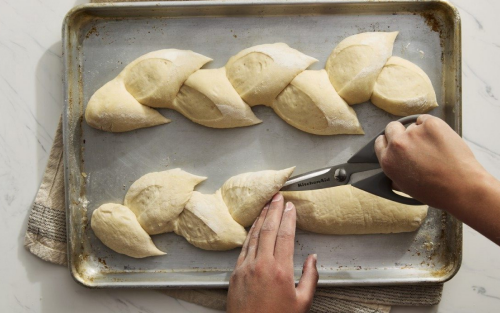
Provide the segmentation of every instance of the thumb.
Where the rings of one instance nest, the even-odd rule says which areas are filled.
[[[304,264],[303,269],[303,273],[297,287],[297,291],[298,297],[307,303],[308,307],[312,304],[312,300],[316,289],[319,276],[316,266],[317,260],[317,254],[312,254],[314,255],[309,255]]]

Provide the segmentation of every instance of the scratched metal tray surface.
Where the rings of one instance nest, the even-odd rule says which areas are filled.
[[[211,252],[198,249],[173,233],[153,236],[154,243],[162,250],[168,252],[166,256],[137,259],[118,254],[104,246],[95,236],[90,227],[90,216],[101,204],[110,202],[121,203],[128,188],[136,179],[149,172],[180,168],[194,174],[209,177],[196,190],[207,193],[215,192],[230,176],[245,172],[296,166],[296,174],[344,162],[395,117],[368,103],[353,106],[367,135],[317,136],[302,132],[288,125],[267,107],[257,107],[253,110],[264,123],[251,127],[222,130],[212,129],[197,125],[172,110],[159,110],[173,121],[169,124],[125,133],[108,133],[91,128],[83,121],[83,113],[90,96],[102,85],[116,76],[130,61],[150,51],[168,48],[189,49],[213,58],[206,68],[222,67],[232,55],[243,49],[257,44],[283,42],[319,60],[311,69],[322,69],[332,49],[345,37],[365,31],[400,31],[394,47],[394,54],[408,59],[423,68],[434,85],[440,106],[430,113],[443,119],[461,134],[461,59],[460,20],[457,12],[449,3],[442,1],[333,1],[215,2],[175,2],[116,4],[90,4],[77,7],[68,13],[63,26],[65,73],[65,99],[64,132],[69,259],[71,273],[78,282],[91,287],[226,287],[240,249],[224,252]],[[319,284],[325,286],[426,283],[447,281],[458,271],[461,262],[462,242],[462,228],[459,222],[447,214],[430,208],[428,217],[417,232],[385,235],[328,236],[298,230],[295,249],[295,277],[299,279],[304,259],[311,253],[318,253]]]

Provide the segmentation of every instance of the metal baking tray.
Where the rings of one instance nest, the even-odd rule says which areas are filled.
[[[166,125],[119,134],[104,132],[89,127],[83,120],[83,113],[90,96],[102,85],[116,76],[130,61],[150,51],[167,48],[190,49],[215,59],[206,68],[223,67],[230,56],[247,47],[265,43],[283,42],[319,60],[311,69],[322,69],[333,48],[347,36],[366,31],[401,31],[394,46],[394,55],[401,56],[419,65],[429,76],[436,90],[440,106],[430,113],[443,119],[460,134],[461,130],[461,43],[460,20],[457,10],[446,1],[276,1],[270,2],[212,1],[208,2],[181,2],[90,4],[77,7],[69,12],[64,21],[63,32],[65,80],[64,140],[69,264],[73,277],[82,284],[93,287],[226,287],[239,251],[211,252],[197,249],[175,234],[152,236],[159,249],[169,252],[166,256],[141,259],[133,259],[113,252],[96,239],[89,225],[89,219],[93,210],[107,201],[121,203],[130,184],[146,173],[179,167],[194,174],[210,178],[196,189],[208,193],[216,190],[231,176],[244,172],[297,166],[295,174],[344,162],[395,117],[368,103],[353,106],[367,135],[361,136],[319,136],[307,134],[288,125],[268,108],[258,107],[253,110],[264,123],[251,127],[224,130],[207,128],[193,123],[174,111],[162,110],[173,122]],[[450,215],[431,208],[428,217],[418,232],[386,235],[326,236],[298,230],[295,249],[295,276],[299,279],[303,262],[309,253],[318,253],[319,286],[403,284],[443,282],[451,278],[460,268],[462,249],[462,225]]]

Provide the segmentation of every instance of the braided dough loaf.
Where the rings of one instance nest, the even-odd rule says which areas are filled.
[[[291,125],[303,131],[318,135],[363,134],[355,112],[346,106],[346,102],[351,105],[367,101],[371,98],[375,105],[395,115],[407,115],[427,112],[437,106],[436,96],[429,78],[420,68],[408,61],[395,57],[391,58],[394,42],[399,32],[368,32],[351,36],[345,39],[333,50],[326,63],[326,70],[331,86],[326,83],[323,71],[305,71],[317,60],[281,43],[259,45],[244,49],[230,59],[223,69],[199,70],[212,59],[190,51],[171,49],[155,51],[142,56],[130,63],[116,78],[99,89],[91,98],[86,108],[85,117],[90,126],[106,131],[121,132],[171,122],[149,107],[175,109],[195,123],[214,128],[226,128],[250,126],[261,122],[248,106],[263,105],[272,107],[278,115]]]
[[[204,178],[184,172],[179,169],[145,175],[133,184],[126,196],[126,203],[134,207],[132,210],[124,206],[116,204],[104,204],[92,214],[91,226],[96,235],[105,245],[118,252],[134,257],[141,257],[164,254],[154,246],[148,234],[174,231],[196,247],[207,250],[228,250],[242,245],[247,235],[243,226],[250,226],[259,215],[265,204],[279,191],[290,176],[294,168],[290,168],[279,171],[265,171],[246,173],[229,178],[215,194],[207,195],[192,190],[196,184]],[[408,232],[415,231],[423,222],[427,214],[428,206],[409,206],[381,198],[348,185],[333,188],[309,191],[291,192],[282,192],[285,199],[294,203],[297,210],[297,226],[302,229],[316,233],[341,235],[350,234],[370,234]],[[137,195],[131,200],[127,200],[130,194]],[[144,213],[148,213],[147,218],[143,217]]]

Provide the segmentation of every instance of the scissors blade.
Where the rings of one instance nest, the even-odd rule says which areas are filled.
[[[325,168],[310,172],[290,178],[285,184],[281,190],[284,191],[301,191],[322,189],[344,185],[351,183],[351,175],[362,172],[380,168],[380,165],[373,163],[359,163],[355,164],[347,163]]]
[[[330,167],[310,172],[290,178],[284,185],[280,191],[296,191],[311,190],[322,189],[342,185],[334,178],[334,173],[337,167]]]

